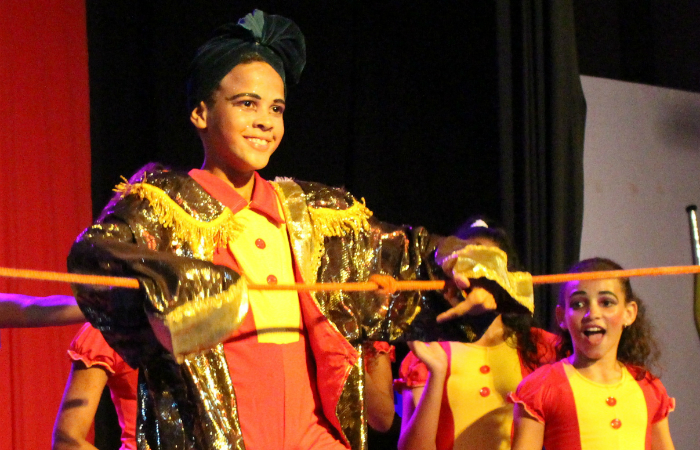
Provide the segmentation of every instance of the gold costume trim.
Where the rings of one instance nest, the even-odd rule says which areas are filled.
[[[453,253],[445,260],[455,259],[453,273],[462,277],[473,279],[480,278],[486,278],[499,284],[512,298],[525,307],[532,313],[534,309],[534,299],[532,277],[530,273],[524,272],[508,272],[507,265],[507,256],[505,252],[497,247],[477,245],[467,245]]]
[[[213,296],[188,302],[176,307],[171,311],[165,314],[164,321],[167,328],[170,331],[174,355],[180,364],[184,361],[184,356],[201,350],[213,347],[227,338],[242,322],[249,308],[247,284],[242,276],[237,282],[225,291]],[[210,320],[201,320],[205,316]]]
[[[353,205],[346,209],[339,210],[328,208],[321,208],[309,207],[309,212],[317,234],[323,237],[341,237],[346,235],[351,232],[357,237],[360,233],[369,231],[370,227],[368,220],[373,214],[366,206],[363,198],[362,201],[355,200]]]
[[[305,195],[300,186],[292,180],[287,178],[276,178],[274,182],[270,182],[275,191],[282,206],[293,255],[300,270],[304,282],[313,284],[317,279],[317,275],[324,249],[323,239],[318,239],[314,235]],[[312,297],[317,300],[313,292]]]
[[[144,200],[148,200],[158,221],[163,227],[172,229],[175,234],[189,244],[191,248],[199,248],[205,244],[206,259],[211,260],[216,246],[226,246],[242,229],[242,225],[238,223],[230,209],[225,208],[221,214],[210,222],[206,222],[196,219],[189,214],[164,191],[150,184],[144,182],[131,184],[127,182],[123,182],[115,187],[114,191],[121,193],[123,197],[133,194]]]

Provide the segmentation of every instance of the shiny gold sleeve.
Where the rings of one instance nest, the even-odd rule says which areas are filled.
[[[141,289],[113,288],[74,284],[73,289],[81,309],[92,324],[101,331],[110,345],[121,354],[130,365],[137,368],[143,360],[170,349],[180,362],[184,355],[214,346],[232,334],[240,323],[247,310],[247,291],[238,274],[225,267],[175,253],[172,246],[180,246],[171,232],[158,223],[147,201],[131,195],[114,204],[101,221],[88,228],[74,243],[68,261],[69,272],[134,277],[140,281]]]

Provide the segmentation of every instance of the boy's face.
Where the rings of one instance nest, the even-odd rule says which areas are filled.
[[[226,172],[234,172],[238,174],[249,174],[266,166],[272,153],[276,150],[284,134],[283,114],[285,107],[284,84],[278,73],[266,62],[255,62],[236,65],[221,81],[219,87],[213,94],[213,101],[209,107],[203,101],[192,113],[191,120],[199,130],[205,151],[205,165]]]

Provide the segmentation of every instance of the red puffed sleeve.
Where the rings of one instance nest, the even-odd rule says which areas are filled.
[[[120,373],[129,370],[122,358],[107,344],[99,331],[94,328],[87,322],[79,331],[69,347],[68,354],[75,361],[82,361],[88,368],[97,365],[103,367],[111,374]]]
[[[417,387],[421,387],[426,385],[429,372],[427,366],[418,359],[413,352],[409,352],[404,359],[401,364],[399,372],[399,378],[394,381],[394,388],[397,392],[401,392],[406,389],[411,389]],[[451,352],[449,342],[440,342],[448,357],[448,365],[450,364],[451,358]],[[449,366],[448,371],[449,374]]]
[[[633,366],[626,366],[632,375],[638,382],[644,394],[647,405],[649,416],[652,424],[656,423],[668,417],[669,413],[675,410],[675,398],[670,397],[660,379],[652,375],[650,372],[646,371],[643,378],[639,380],[641,369]]]
[[[404,359],[401,364],[399,372],[399,378],[394,381],[394,389],[399,392],[401,392],[406,389],[425,386],[429,373],[427,367],[411,352],[409,352]]]
[[[552,365],[546,365],[539,368],[523,379],[518,386],[516,392],[508,394],[508,402],[521,404],[529,414],[539,422],[544,423],[546,415],[545,410],[545,395],[548,390],[544,388],[546,381],[551,380],[552,370]]]
[[[371,363],[371,361],[379,355],[385,354],[389,355],[390,361],[395,363],[395,347],[391,345],[387,342],[381,341],[372,341],[364,343],[365,361],[365,366]]]
[[[659,402],[659,405],[652,419],[652,423],[655,423],[667,418],[670,413],[675,410],[675,398],[669,396],[660,379],[656,378],[651,382]]]

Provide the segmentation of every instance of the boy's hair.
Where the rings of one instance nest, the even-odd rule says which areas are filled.
[[[623,330],[617,352],[617,360],[625,364],[635,366],[642,370],[637,378],[643,378],[647,372],[651,372],[650,368],[658,368],[658,362],[660,354],[659,347],[653,336],[653,328],[646,316],[646,309],[642,301],[633,291],[629,278],[617,278],[623,289],[625,296],[625,302],[636,302],[638,310],[636,320]],[[568,273],[578,273],[609,270],[624,270],[619,264],[609,259],[600,257],[595,257],[580,261],[569,269]],[[573,346],[570,334],[567,329],[560,329],[561,343],[559,348],[558,360],[566,357],[573,352]],[[566,284],[561,284],[558,305],[565,308],[565,298]]]

